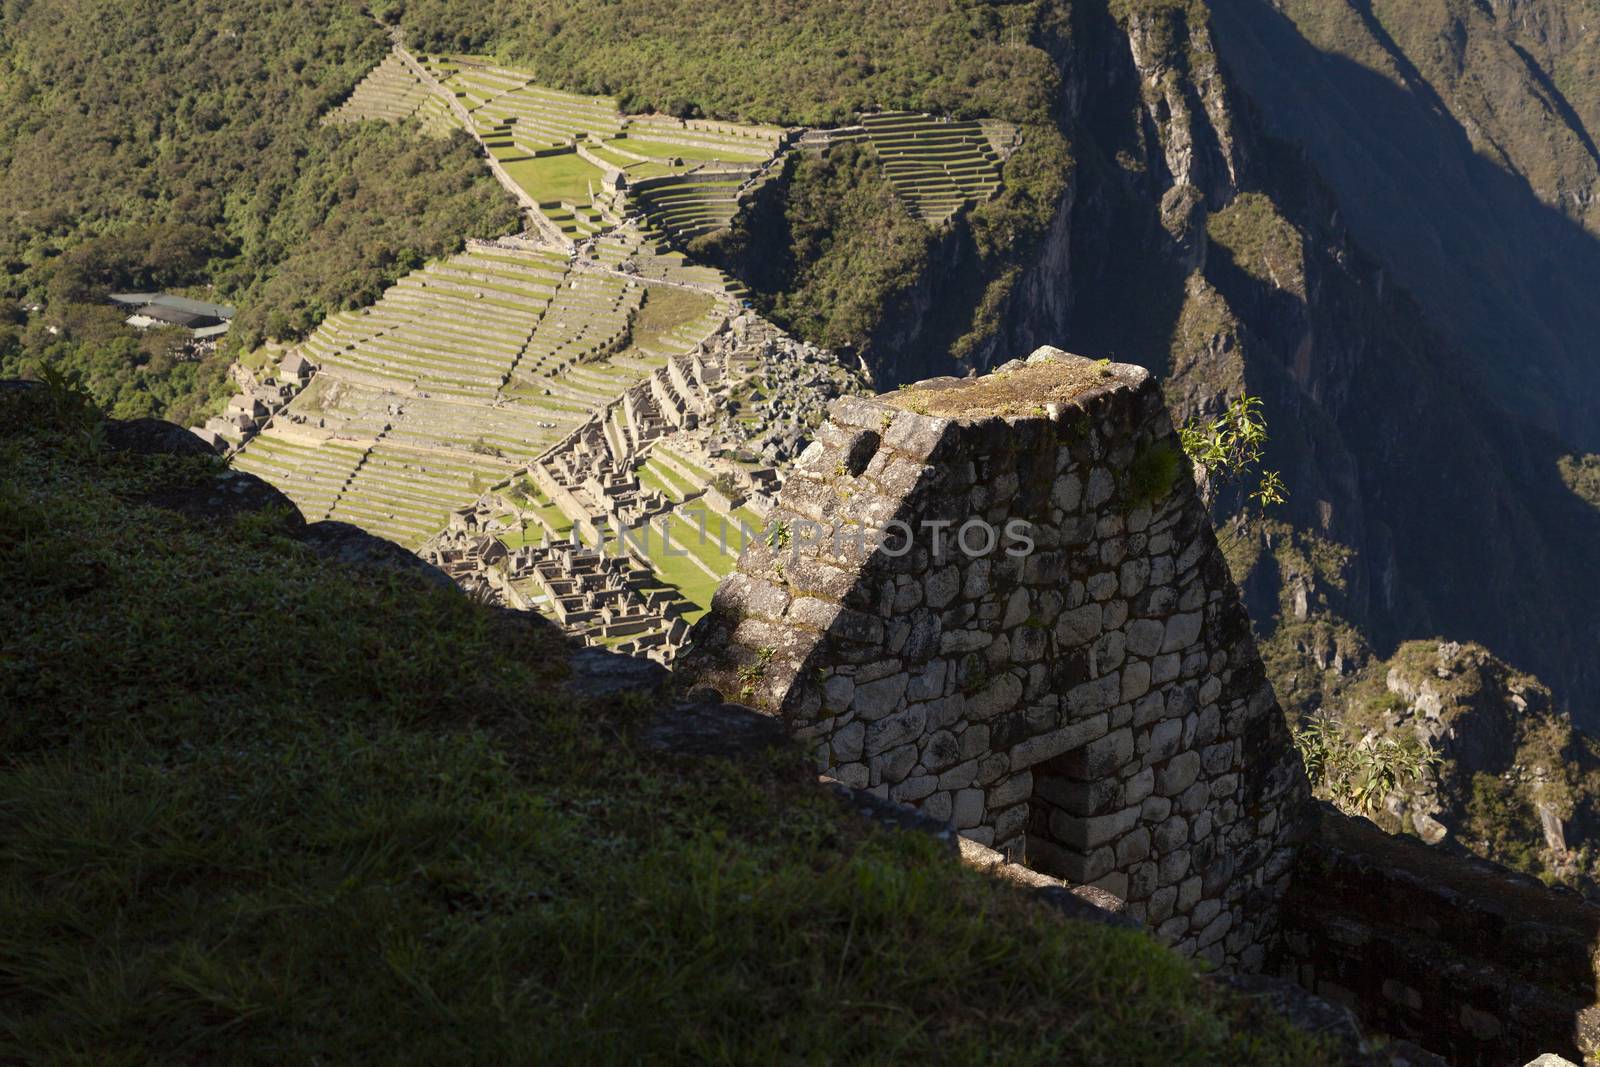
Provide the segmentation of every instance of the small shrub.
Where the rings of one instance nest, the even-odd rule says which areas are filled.
[[[1144,446],[1133,457],[1127,473],[1125,489],[1127,504],[1130,509],[1155,505],[1170,493],[1178,477],[1181,461],[1179,453],[1166,441]]]
[[[1428,768],[1440,762],[1440,757],[1413,734],[1353,741],[1339,721],[1328,716],[1316,716],[1304,727],[1293,732],[1293,741],[1314,788],[1347,814],[1371,816],[1378,812],[1389,795],[1420,777]]]

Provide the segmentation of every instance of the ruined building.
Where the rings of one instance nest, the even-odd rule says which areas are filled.
[[[751,545],[694,632],[681,671],[725,696],[778,716],[837,781],[922,810],[1018,864],[1120,898],[1119,908],[1180,951],[1239,972],[1273,971],[1354,1009],[1368,1025],[1465,1064],[1521,1063],[1543,1050],[1578,1058],[1600,1038],[1596,988],[1600,909],[1493,865],[1439,851],[1315,804],[1204,506],[1191,478],[1158,386],[1145,370],[1043,350],[980,379],[939,379],[880,397],[841,399],[784,484],[766,541]]]

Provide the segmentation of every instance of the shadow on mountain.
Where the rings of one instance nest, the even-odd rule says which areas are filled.
[[[1282,15],[1260,0],[1213,0],[1215,35],[1234,83],[1253,102],[1266,133],[1296,145],[1317,177],[1329,186],[1353,238],[1384,265],[1372,272],[1376,299],[1364,298],[1329,271],[1306,312],[1319,363],[1343,348],[1337,388],[1308,391],[1279,340],[1284,369],[1306,393],[1295,416],[1329,417],[1358,464],[1364,531],[1337,531],[1369,558],[1368,627],[1380,649],[1425,633],[1484,640],[1557,686],[1590,729],[1600,727],[1600,564],[1600,513],[1576,498],[1558,477],[1558,457],[1600,447],[1600,240],[1539,200],[1525,179],[1474,153],[1465,133],[1373,18],[1365,21],[1411,85],[1404,87],[1357,63],[1319,51]],[[1274,318],[1241,274],[1214,263],[1206,270],[1246,321]],[[1285,395],[1276,369],[1258,362],[1251,367],[1252,387]]]
[[[1236,84],[1254,101],[1269,133],[1299,145],[1338,197],[1352,232],[1419,301],[1433,327],[1472,361],[1475,382],[1497,405],[1557,432],[1586,451],[1600,451],[1600,246],[1593,234],[1541,201],[1524,178],[1475,152],[1464,129],[1363,3],[1355,5],[1367,28],[1407,82],[1406,87],[1349,59],[1320,51],[1300,34],[1294,23],[1263,0],[1211,0],[1218,46]]]

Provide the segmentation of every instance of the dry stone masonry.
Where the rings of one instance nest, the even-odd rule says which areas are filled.
[[[1243,970],[1260,969],[1293,857],[1309,790],[1207,516],[1186,469],[1160,391],[1146,371],[1043,349],[982,379],[941,379],[879,398],[843,398],[785,482],[767,541],[749,547],[692,637],[687,669],[725,694],[782,715],[836,779],[951,821],[963,835],[1045,873],[1108,890],[1177,949]]]

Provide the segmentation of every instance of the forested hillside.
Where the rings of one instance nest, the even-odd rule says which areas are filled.
[[[892,210],[862,210],[865,178],[844,165],[798,168],[796,194],[778,206],[777,228],[735,227],[733,248],[703,247],[699,252],[742,275],[765,310],[808,339],[860,351],[885,385],[915,380],[952,358],[965,367],[991,359],[999,312],[1025,264],[1037,256],[1067,188],[1073,158],[1062,122],[1062,64],[1070,54],[1074,8],[1063,0],[995,4],[923,0],[891,4],[846,0],[773,5],[754,0],[707,4],[667,0],[589,5],[550,0],[513,4],[473,5],[423,0],[376,3],[373,9],[421,50],[489,52],[562,89],[615,95],[625,109],[789,125],[837,125],[853,121],[858,112],[902,109],[1013,122],[1021,127],[1021,148],[1005,163],[1002,193],[932,233],[902,226]],[[739,245],[754,245],[787,262],[778,270],[741,255]]]
[[[225,370],[233,352],[269,336],[294,337],[330,310],[368,302],[400,273],[459,246],[466,235],[505,232],[515,221],[513,206],[479,165],[468,138],[422,139],[409,126],[320,129],[318,121],[387,50],[385,34],[351,5],[338,2],[112,3],[107,0],[10,0],[0,13],[0,251],[5,309],[0,319],[0,374],[12,376],[46,362],[79,373],[118,415],[159,414],[187,422],[226,397]],[[232,335],[214,359],[181,361],[170,330],[133,338],[102,298],[116,289],[171,289],[239,306]],[[28,304],[43,305],[41,314],[22,314]]]

